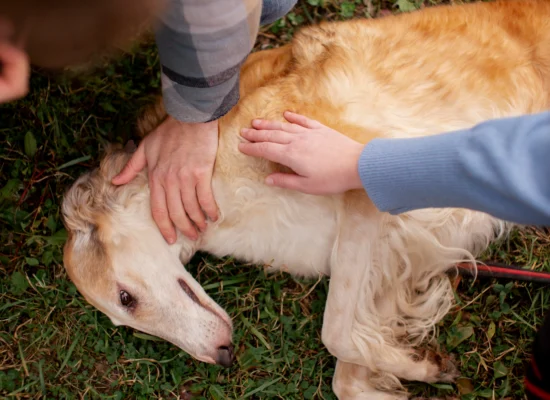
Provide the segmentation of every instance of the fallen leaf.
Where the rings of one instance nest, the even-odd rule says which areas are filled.
[[[495,378],[499,378],[507,375],[508,373],[508,369],[504,364],[499,361],[496,361],[493,366],[494,370],[494,374]]]
[[[471,393],[474,391],[474,387],[470,379],[466,378],[458,378],[456,381],[456,385],[460,394],[463,395]]]
[[[493,321],[492,323],[492,320],[487,331],[487,335],[489,340],[491,340],[494,335],[496,331],[496,327]]]

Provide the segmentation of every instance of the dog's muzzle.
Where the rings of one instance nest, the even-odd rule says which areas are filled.
[[[218,349],[217,364],[218,364],[224,367],[228,368],[232,366],[235,359],[233,345],[228,345],[230,346],[220,346]]]

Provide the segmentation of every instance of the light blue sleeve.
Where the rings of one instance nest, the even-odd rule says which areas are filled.
[[[470,129],[417,138],[397,139],[375,139],[366,145],[361,155],[358,168],[362,183],[370,198],[381,211],[397,214],[414,209],[452,207],[466,208],[484,212],[502,219],[528,225],[550,225],[550,112],[486,121]]]

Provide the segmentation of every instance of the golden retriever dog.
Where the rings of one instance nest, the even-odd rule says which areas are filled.
[[[103,158],[100,167],[80,177],[65,195],[62,210],[69,236],[64,251],[64,263],[71,279],[85,298],[118,325],[126,325],[170,341],[200,361],[228,366],[234,361],[231,317],[205,293],[184,266],[199,249],[221,258],[226,256],[304,277],[331,276],[321,335],[323,343],[337,361],[332,387],[339,399],[404,399],[408,397],[401,381],[452,381],[458,374],[449,359],[426,351],[436,325],[453,305],[453,291],[446,273],[461,261],[475,261],[491,242],[508,232],[511,225],[485,214],[463,209],[425,209],[394,216],[378,211],[363,190],[332,196],[313,196],[264,185],[265,176],[284,167],[239,153],[240,131],[256,117],[283,120],[283,111],[289,110],[309,116],[365,144],[374,137],[411,137],[467,128],[488,119],[532,113],[548,109],[550,89],[550,2],[546,0],[512,0],[454,6],[441,6],[379,19],[324,23],[302,29],[287,46],[251,54],[242,68],[239,104],[219,121],[219,145],[212,185],[221,216],[195,243],[180,234],[176,244],[166,244],[151,216],[147,172],[119,188],[110,183],[132,154],[125,150],[112,150]],[[140,121],[141,133],[150,132],[164,117],[161,102]]]

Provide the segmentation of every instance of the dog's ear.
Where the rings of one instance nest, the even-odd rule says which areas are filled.
[[[61,210],[62,220],[69,233],[74,232],[79,232],[88,233],[92,231],[96,228],[95,213],[98,207],[97,200],[102,197],[97,194],[103,190],[102,178],[98,176],[98,170],[93,170],[79,177],[73,185],[68,189],[63,198]]]
[[[110,182],[124,167],[132,155],[122,149],[120,145],[112,145],[107,147],[106,152],[102,159],[99,167],[83,175],[77,179],[64,195],[62,206],[62,215],[63,221],[68,231],[87,233],[96,232],[102,240],[108,237],[112,239],[112,231],[109,227],[108,220],[105,216],[127,205],[128,200],[137,194],[143,193],[142,186],[147,184],[146,172],[141,172],[129,184],[116,186]]]
[[[119,174],[130,159],[133,153],[127,151],[128,143],[124,148],[119,144],[111,144],[106,147],[104,155],[101,160],[99,169],[101,175],[109,184],[114,177]]]

